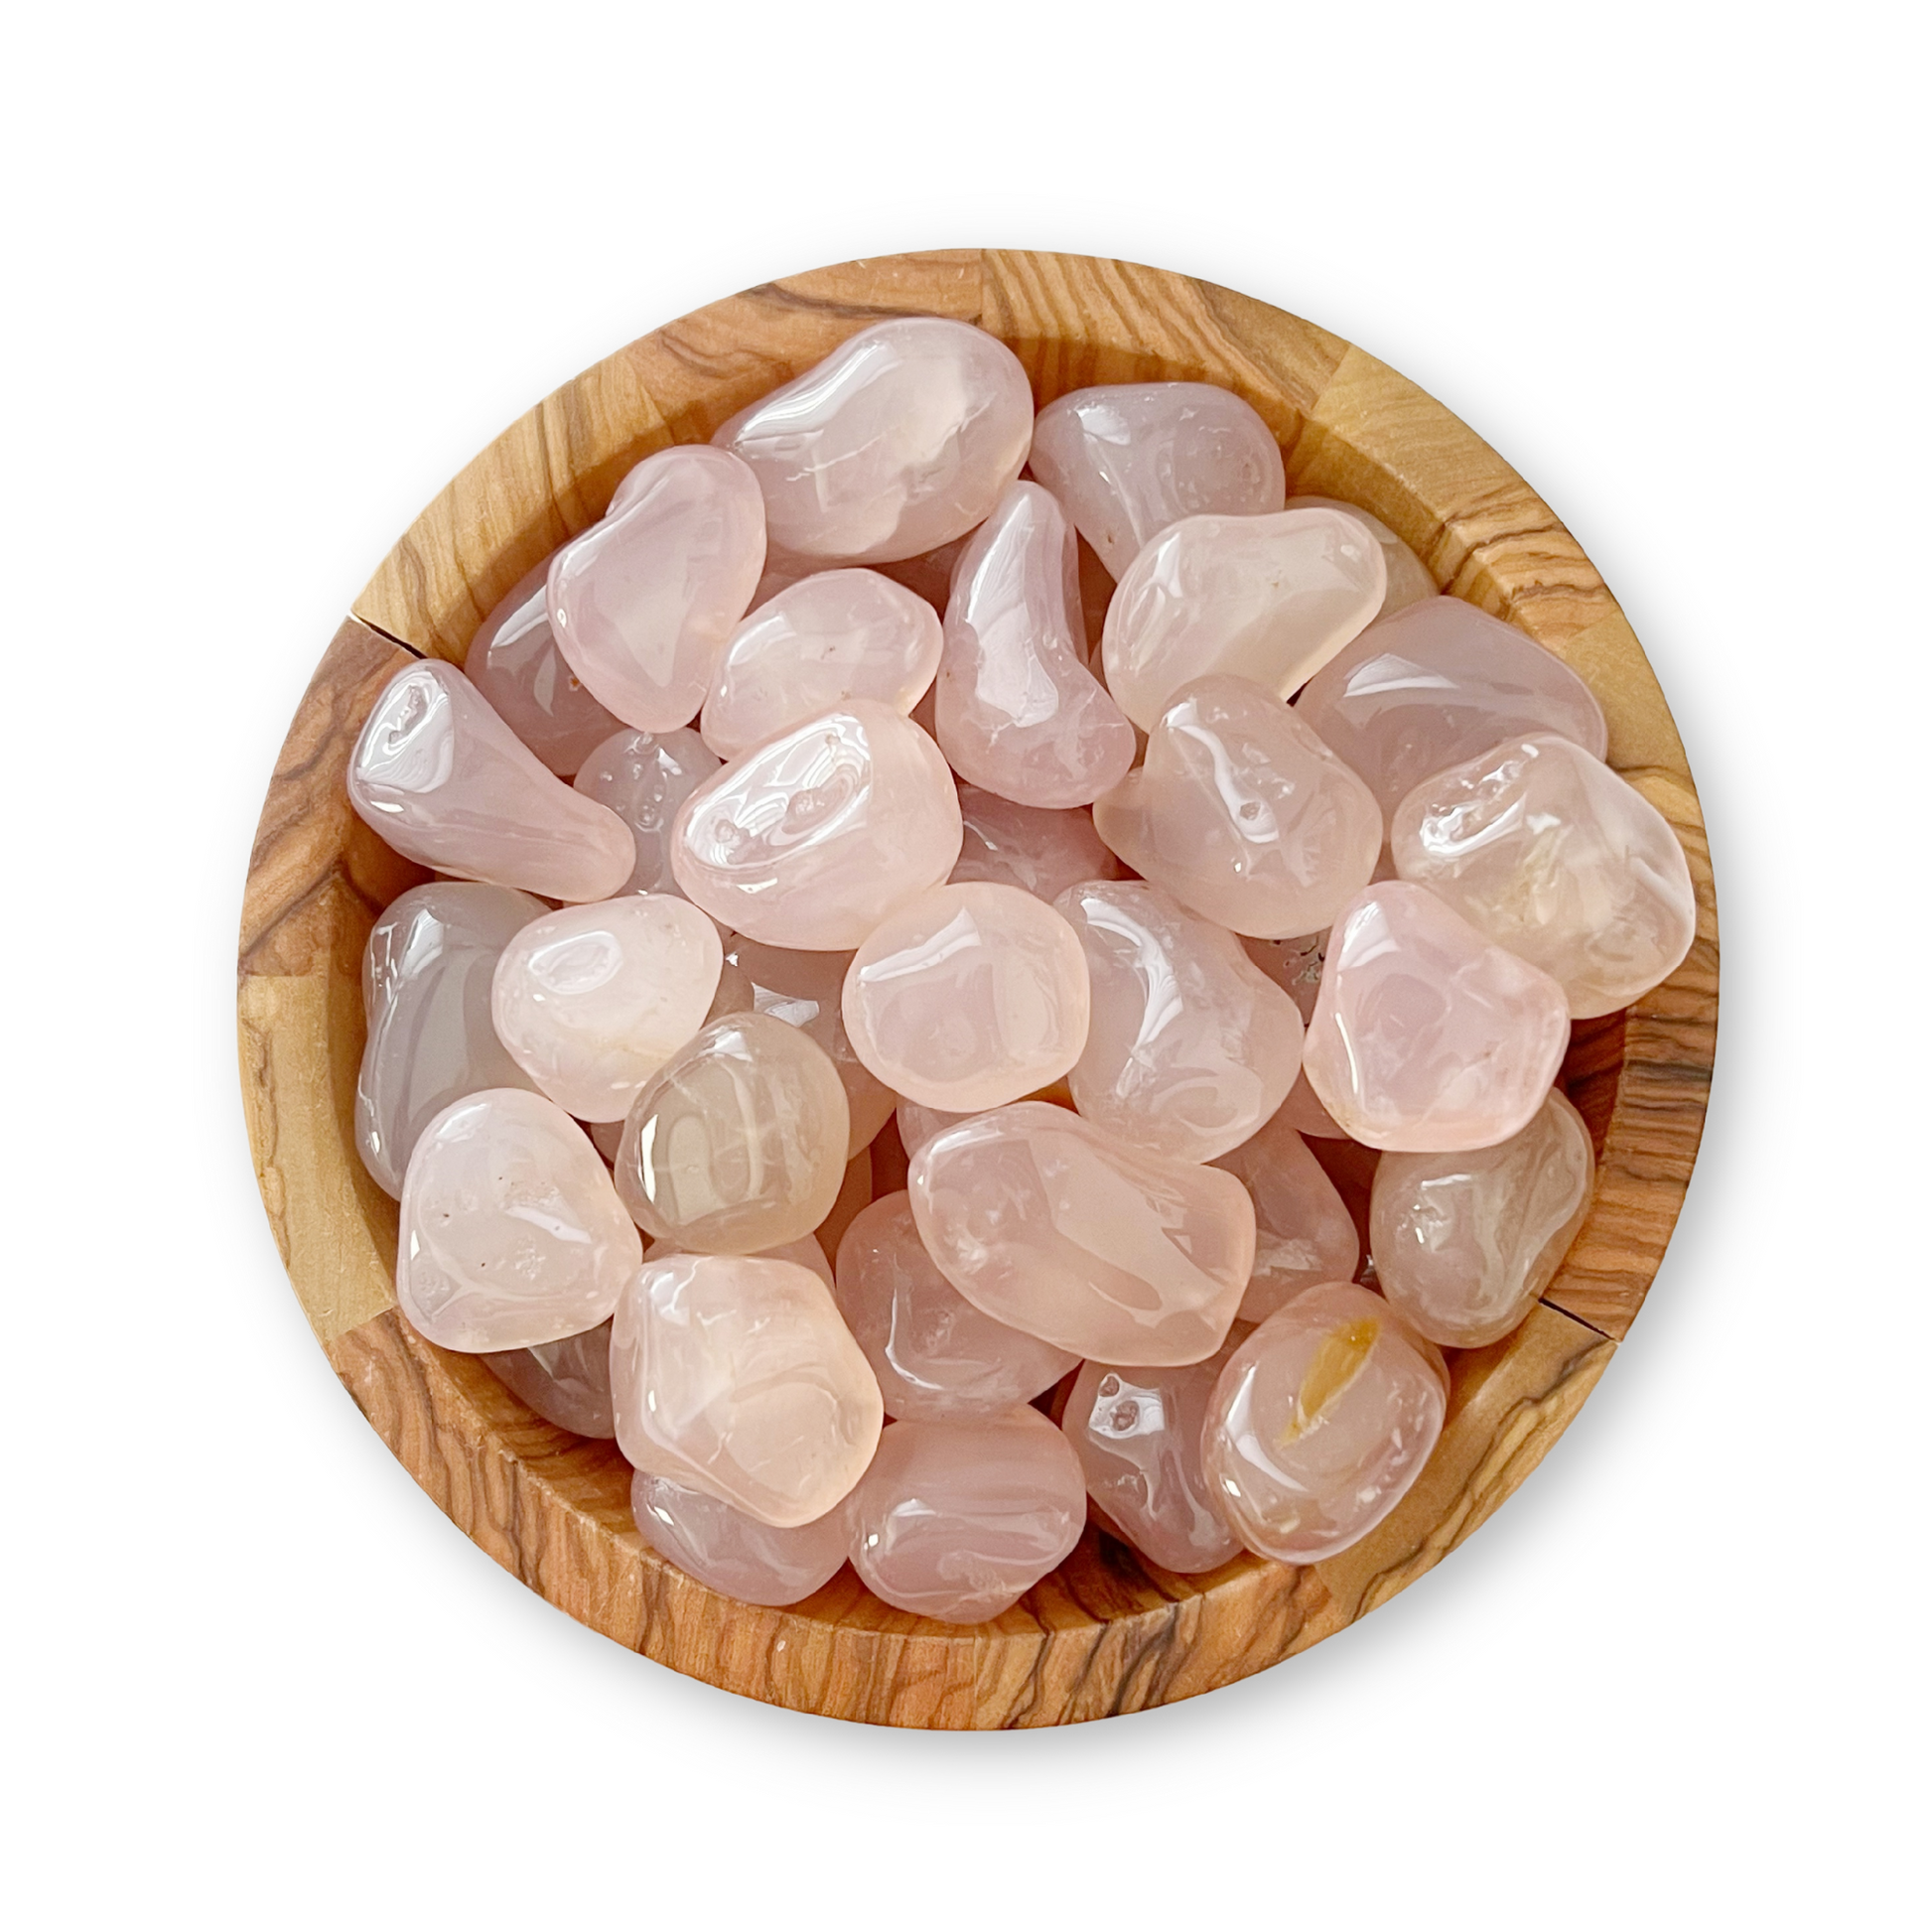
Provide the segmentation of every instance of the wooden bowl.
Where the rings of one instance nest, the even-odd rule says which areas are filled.
[[[1214,285],[1110,259],[952,250],[849,263],[751,290],[641,337],[544,400],[460,473],[384,559],[323,655],[276,765],[248,875],[238,964],[243,1097],[262,1195],[295,1290],[337,1374],[408,1471],[479,1545],[554,1604],[626,1647],[725,1689],[803,1711],[881,1724],[960,1728],[1061,1724],[1138,1710],[1221,1687],[1306,1648],[1392,1596],[1463,1540],[1524,1480],[1582,1405],[1638,1311],[1678,1215],[1704,1124],[1719,998],[1715,900],[1698,798],[1672,717],[1635,636],[1588,559],[1535,493],[1459,420],[1388,367],[1311,323]],[[532,1416],[478,1360],[430,1346],[398,1317],[392,1289],[398,1207],[369,1180],[351,1144],[352,1093],[364,1036],[358,965],[374,915],[425,874],[384,847],[348,810],[344,781],[349,750],[379,688],[416,654],[461,661],[481,621],[526,569],[600,516],[623,473],[666,444],[704,440],[733,413],[882,317],[920,312],[974,322],[1012,345],[1042,402],[1086,384],[1189,377],[1246,397],[1280,438],[1292,488],[1365,506],[1414,546],[1444,589],[1513,621],[1588,680],[1609,719],[1608,760],[1664,812],[1687,847],[1700,900],[1699,939],[1681,969],[1625,1013],[1579,1024],[1562,1078],[1598,1142],[1597,1196],[1573,1251],[1528,1321],[1504,1342],[1452,1358],[1453,1394],[1442,1442],[1417,1486],[1373,1535],[1334,1560],[1300,1570],[1245,1557],[1201,1578],[1163,1574],[1091,1524],[1072,1558],[1001,1618],[967,1629],[888,1609],[847,1571],[792,1609],[754,1608],[717,1595],[644,1548],[627,1510],[627,1469],[611,1444],[581,1442]],[[1317,1144],[1359,1210],[1369,1163],[1349,1144]]]

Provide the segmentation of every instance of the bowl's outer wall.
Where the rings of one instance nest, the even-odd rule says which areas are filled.
[[[1342,1628],[1435,1565],[1524,1480],[1580,1407],[1641,1307],[1680,1209],[1702,1130],[1717,1032],[1718,948],[1715,897],[1698,797],[1671,714],[1635,636],[1587,557],[1525,483],[1450,413],[1386,366],[1322,330],[1245,296],[1172,273],[1087,257],[962,250],[852,262],[748,291],[642,337],[541,402],[461,472],[386,557],[325,653],[277,764],[246,883],[238,996],[243,1097],[264,1203],[297,1294],[336,1372],[410,1473],[477,1543],[550,1601],[623,1645],[724,1688],[803,1711],[904,1726],[984,1727],[1076,1722],[1173,1701],[1238,1680]],[[582,1443],[533,1417],[479,1361],[429,1346],[394,1311],[395,1205],[366,1175],[351,1144],[352,1089],[363,1040],[359,957],[376,912],[424,873],[387,850],[348,810],[344,777],[354,737],[384,681],[414,654],[461,660],[483,618],[523,571],[597,518],[628,467],[671,442],[703,440],[730,415],[875,320],[903,313],[943,314],[987,328],[1020,354],[1041,403],[1090,382],[1188,378],[1233,388],[1261,412],[1284,447],[1291,488],[1359,502],[1415,547],[1443,588],[1516,623],[1588,680],[1609,718],[1609,761],[1666,814],[1686,846],[1700,898],[1699,938],[1681,969],[1624,1014],[1580,1026],[1563,1077],[1598,1140],[1599,1181],[1589,1219],[1539,1308],[1506,1341],[1455,1358],[1449,1421],[1418,1486],[1371,1537],[1333,1561],[1299,1571],[1245,1557],[1203,1578],[1173,1578],[1091,1527],[1070,1560],[1000,1619],[965,1631],[887,1609],[845,1573],[793,1609],[752,1608],[718,1596],[644,1549],[628,1514],[626,1469],[611,1445]],[[1351,1190],[1345,1144],[1328,1145],[1346,1192]]]

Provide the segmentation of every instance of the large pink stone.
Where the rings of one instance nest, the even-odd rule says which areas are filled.
[[[844,1506],[835,1507],[813,1521],[787,1528],[770,1526],[696,1488],[670,1477],[638,1471],[633,1475],[630,1492],[632,1515],[641,1536],[658,1554],[707,1587],[745,1603],[779,1606],[798,1602],[824,1586],[846,1563],[850,1533]]]
[[[1379,619],[1439,594],[1435,580],[1418,555],[1386,524],[1357,505],[1329,497],[1297,494],[1288,499],[1287,508],[1325,508],[1343,512],[1359,520],[1375,539],[1382,552],[1387,579],[1384,599],[1376,615]]]
[[[694,730],[682,729],[655,735],[625,728],[595,747],[575,776],[574,788],[615,812],[632,832],[635,857],[630,877],[621,892],[682,895],[671,872],[669,849],[671,830],[678,807],[702,782],[720,769],[721,761]]]
[[[606,516],[553,557],[547,579],[547,608],[558,647],[582,681],[615,716],[641,731],[665,732],[690,724],[704,702],[718,657],[757,588],[764,558],[763,506],[756,480],[747,468],[723,451],[690,445],[663,450],[635,467],[624,480]]]
[[[1254,1204],[1257,1228],[1255,1265],[1236,1318],[1248,1322],[1262,1322],[1304,1290],[1325,1282],[1353,1279],[1361,1260],[1360,1239],[1353,1219],[1335,1186],[1284,1111],[1276,1114],[1255,1136],[1212,1164],[1242,1181]]]
[[[608,1440],[615,1436],[610,1374],[610,1340],[612,1324],[608,1319],[593,1329],[534,1347],[483,1354],[482,1359],[491,1372],[542,1418],[560,1428],[587,1439]]]
[[[1570,1039],[1569,1013],[1562,988],[1544,972],[1486,940],[1455,912],[1420,886],[1393,881],[1368,889],[1344,911],[1331,932],[1320,991],[1303,1058],[1314,1094],[1349,1137],[1373,1147],[1414,1152],[1450,1152],[1493,1146],[1526,1126],[1552,1084]]]
[[[1174,1365],[1203,1359],[1222,1343],[1253,1269],[1254,1211],[1244,1187],[1229,1174],[1127,1147],[1079,1116],[1042,1102],[1023,1102],[975,1117],[928,1140],[911,1160],[908,1187],[921,1241],[946,1278],[984,1313],[1078,1355],[1124,1363]]]
[[[763,493],[770,542],[797,557],[873,563],[910,558],[958,538],[983,520],[1026,462],[1032,432],[1033,400],[1025,370],[1004,344],[970,325],[939,318],[913,317],[882,322],[853,336],[823,361],[727,421],[712,440],[749,464]]]
[[[952,767],[975,785],[1022,803],[1048,809],[1084,805],[1125,777],[1135,758],[1134,730],[1086,666],[1073,532],[1055,500],[1036,483],[1016,483],[1002,498],[960,558],[946,612],[943,654],[935,687],[935,726],[939,744]]]
[[[884,1413],[877,1382],[821,1280],[795,1264],[753,1257],[679,1254],[640,1266],[625,1285],[617,1306],[612,1340],[612,1381],[618,1443],[634,1468],[697,1488],[765,1524],[786,1528],[812,1522],[841,1503],[865,1471],[879,1439]]]
[[[685,800],[672,833],[672,867],[683,893],[726,925],[769,945],[793,949],[848,951],[858,946],[887,913],[947,877],[960,854],[961,822],[955,785],[938,748],[916,725],[884,705],[857,700],[761,745],[725,767]]]
[[[1086,880],[1109,880],[1121,877],[1120,863],[1101,841],[1087,811],[1042,809],[1022,804],[964,783],[958,788],[963,827],[962,850],[948,883],[990,883],[1014,886],[1049,902],[1069,887]]]
[[[1382,817],[1368,789],[1292,709],[1248,679],[1216,675],[1183,686],[1153,726],[1143,766],[1094,804],[1094,824],[1101,838],[1128,866],[1206,918],[1247,936],[1284,937],[1318,931],[1369,882],[1382,845]]]
[[[1607,747],[1607,730],[1600,707],[1578,675],[1521,631],[1450,595],[1417,603],[1372,624],[1310,681],[1295,707],[1336,755],[1363,777],[1387,815],[1422,780],[1510,737],[1553,731],[1600,758]]]
[[[388,845],[405,856],[440,872],[572,901],[604,898],[621,889],[635,858],[630,833],[614,813],[573,791],[542,764],[488,706],[459,670],[437,660],[423,660],[398,671],[379,695],[351,756],[346,784],[352,807]]]
[[[866,1586],[892,1606],[948,1622],[973,1624],[999,1615],[1071,1553],[1085,1524],[1086,1500],[1079,1461],[1059,1431],[1035,1410],[1024,1406],[972,1421],[901,1421],[888,1428],[851,1505],[853,1566]]]
[[[1441,1434],[1447,1400],[1442,1382],[1374,1294],[1339,1281],[1304,1292],[1253,1332],[1230,1356],[1214,1392],[1203,1436],[1203,1461],[1220,1509],[1248,1549],[1277,1561],[1303,1565],[1320,1562],[1356,1544],[1389,1514],[1420,1474]]]
[[[1190,1162],[1206,1162],[1246,1141],[1281,1107],[1300,1070],[1304,1025],[1294,1002],[1253,965],[1230,933],[1184,908],[1161,888],[1138,881],[1093,882],[1070,888],[1055,903],[1080,940],[1091,985],[1091,1016],[1084,1048],[1067,1079],[1080,1114],[1128,1144]]]
[[[449,1106],[427,1125],[412,1151],[401,1199],[396,1298],[404,1315],[426,1338],[446,1348],[477,1353],[530,1347],[581,1333],[610,1317],[623,1283],[638,1265],[642,1245],[600,1158],[576,1122],[538,1093],[498,1088],[476,1093]]]

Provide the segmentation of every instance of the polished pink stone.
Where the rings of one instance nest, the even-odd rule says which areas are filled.
[[[1061,1433],[1036,1411],[1023,1406],[971,1421],[901,1421],[889,1427],[851,1504],[851,1560],[862,1581],[888,1604],[955,1624],[980,1622],[1000,1614],[1072,1552],[1085,1522],[1086,1500],[1079,1461]]]
[[[639,1533],[656,1553],[710,1588],[746,1603],[778,1606],[798,1602],[824,1586],[846,1563],[850,1533],[844,1504],[809,1522],[788,1528],[773,1527],[674,1477],[637,1471],[631,1479],[630,1505]]]
[[[1294,1000],[1305,1023],[1311,1017],[1318,990],[1327,935],[1325,931],[1281,939],[1243,938],[1240,942],[1246,955],[1262,972]]]
[[[908,1100],[901,1100],[897,1110],[897,1124],[901,1143],[909,1159],[934,1135],[973,1117],[971,1113],[927,1108]]]
[[[1255,1266],[1236,1316],[1240,1321],[1262,1322],[1301,1291],[1324,1282],[1353,1279],[1361,1261],[1360,1236],[1341,1196],[1283,1109],[1253,1137],[1212,1164],[1242,1181],[1253,1201],[1257,1226]]]
[[[1449,906],[1419,886],[1392,881],[1366,890],[1342,914],[1331,933],[1320,991],[1305,1049],[1305,1068],[1316,1096],[1350,1137],[1369,1146],[1413,1152],[1450,1152],[1491,1146],[1525,1127],[1554,1081],[1571,1035],[1564,990],[1544,972],[1488,941]]]
[[[1353,516],[1367,528],[1381,549],[1388,579],[1383,601],[1376,616],[1380,618],[1439,594],[1437,583],[1418,555],[1387,525],[1360,506],[1330,497],[1297,494],[1288,499],[1287,508],[1329,508]]]
[[[1032,808],[968,784],[958,787],[963,826],[962,850],[949,884],[980,882],[1014,886],[1049,902],[1070,886],[1089,880],[1119,879],[1121,864],[1100,840],[1088,811]]]
[[[833,1288],[835,1280],[832,1264],[814,1236],[807,1236],[759,1251],[759,1258],[790,1262],[814,1272],[829,1290]],[[671,1241],[659,1238],[651,1241],[644,1251],[643,1259],[647,1264],[669,1255],[694,1252]]]
[[[583,683],[621,720],[647,733],[667,732],[690,723],[704,702],[717,660],[759,581],[764,555],[763,507],[756,479],[741,462],[711,447],[685,445],[649,456],[626,477],[604,519],[559,552],[548,567],[547,608],[558,646]]]
[[[346,788],[354,809],[393,850],[437,871],[572,901],[603,898],[621,889],[635,858],[630,833],[614,813],[573,791],[542,764],[487,705],[460,671],[437,660],[421,660],[398,671],[381,692],[351,754]]]
[[[544,1420],[586,1439],[609,1440],[615,1436],[610,1374],[611,1320],[587,1331],[533,1347],[483,1354],[482,1359],[490,1371]]]
[[[635,855],[631,876],[621,892],[682,895],[671,872],[669,849],[671,829],[679,805],[707,778],[720,769],[721,761],[694,730],[682,729],[655,735],[625,728],[595,747],[575,776],[575,789],[614,811],[632,832]]]

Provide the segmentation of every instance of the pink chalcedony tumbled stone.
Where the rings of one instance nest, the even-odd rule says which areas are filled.
[[[850,1533],[844,1504],[807,1523],[783,1528],[766,1524],[672,1476],[634,1472],[629,1495],[634,1522],[645,1541],[659,1555],[712,1589],[746,1603],[778,1606],[796,1603],[823,1587],[846,1564]]]
[[[1173,1365],[1205,1359],[1224,1339],[1253,1268],[1254,1206],[1233,1176],[1127,1146],[1077,1115],[1041,1102],[1024,1102],[975,1117],[926,1141],[910,1163],[908,1185],[920,1239],[946,1279],[985,1313],[1078,1355],[1124,1363]]]
[[[1389,1514],[1418,1477],[1441,1434],[1448,1397],[1435,1369],[1411,1343],[1378,1296],[1338,1281],[1307,1290],[1254,1331],[1231,1355],[1215,1388],[1203,1437],[1203,1460],[1220,1509],[1248,1549],[1277,1561],[1306,1565],[1331,1558],[1360,1540]]]
[[[547,608],[558,647],[584,684],[616,717],[640,730],[659,734],[690,724],[704,702],[719,654],[751,602],[764,559],[763,508],[757,481],[745,466],[723,451],[688,444],[661,451],[635,467],[624,480],[606,516],[559,552],[548,567]]]
[[[706,779],[719,770],[722,762],[693,730],[681,729],[656,735],[624,729],[595,747],[575,775],[574,788],[615,812],[632,832],[635,856],[630,877],[621,892],[682,895],[672,875],[669,856],[670,831],[679,805]]]
[[[1255,1265],[1236,1318],[1260,1323],[1302,1291],[1324,1282],[1353,1279],[1361,1262],[1360,1241],[1356,1226],[1336,1188],[1283,1109],[1253,1137],[1212,1164],[1242,1181],[1254,1204],[1257,1228]]]
[[[1331,933],[1320,991],[1303,1058],[1314,1094],[1349,1137],[1372,1147],[1412,1152],[1453,1152],[1491,1146],[1524,1128],[1552,1085],[1570,1038],[1569,1014],[1562,987],[1545,973],[1489,941],[1421,886],[1392,881],[1366,890],[1338,918]]]
[[[610,1317],[621,1287],[640,1260],[641,1240],[613,1187],[611,1175],[577,1123],[544,1096],[517,1089],[483,1090],[449,1106],[426,1126],[411,1156],[401,1198],[396,1294],[403,1315],[428,1339],[445,1348],[478,1353],[535,1346],[581,1333]]]
[[[1033,400],[1026,373],[1010,348],[971,325],[940,318],[912,317],[883,322],[856,334],[824,360],[727,421],[712,440],[750,466],[763,493],[770,542],[797,557],[870,564],[911,558],[959,537],[983,520],[1025,464],[1032,433]]]
[[[808,576],[772,597],[739,624],[724,647],[701,718],[703,741],[727,759],[781,732],[859,697],[907,715],[931,684],[940,659],[942,630],[931,605],[874,570],[845,569]]]
[[[1265,975],[1293,999],[1305,1023],[1311,1017],[1318,988],[1327,935],[1325,931],[1281,939],[1242,938],[1240,942],[1246,955]]]
[[[958,1421],[899,1421],[888,1428],[850,1506],[851,1560],[862,1581],[889,1605],[955,1624],[985,1621],[1003,1612],[1071,1552],[1085,1523],[1086,1499],[1079,1461],[1062,1434],[1036,1411],[1023,1405],[989,1417]]]
[[[1129,718],[1149,732],[1182,686],[1208,673],[1239,675],[1286,699],[1373,621],[1386,593],[1386,570],[1380,547],[1363,523],[1345,511],[1308,507],[1266,516],[1199,516],[1180,520],[1142,550],[1121,580],[1107,614],[1101,650],[1108,690]]]
[[[1383,819],[1368,789],[1290,707],[1248,679],[1216,675],[1183,686],[1153,726],[1143,766],[1094,804],[1094,824],[1101,838],[1128,866],[1206,918],[1247,936],[1282,937],[1319,931],[1368,883],[1381,848]]]
[[[1017,483],[1007,492],[966,548],[955,572],[944,623],[944,647],[935,688],[935,735],[952,767],[973,784],[1028,805],[1062,809],[1084,805],[1122,779],[1133,764],[1136,747],[1132,726],[1086,666],[1072,529],[1052,496],[1035,483]]]
[[[989,883],[1013,886],[1050,902],[1069,887],[1083,881],[1119,879],[1120,863],[1101,841],[1087,811],[1042,809],[1022,804],[964,783],[958,788],[963,826],[962,853],[948,883]]]
[[[1387,577],[1387,586],[1377,619],[1439,594],[1435,580],[1418,555],[1390,527],[1361,507],[1341,500],[1322,496],[1298,494],[1288,499],[1287,508],[1325,508],[1343,512],[1359,520],[1370,532],[1382,551]]]
[[[1513,736],[1553,731],[1600,759],[1607,746],[1607,728],[1600,708],[1583,679],[1521,631],[1451,595],[1417,603],[1371,625],[1308,683],[1295,708],[1338,757],[1363,777],[1386,815],[1421,781]]]
[[[1400,876],[1431,890],[1491,940],[1540,967],[1563,985],[1574,1019],[1616,1012],[1668,977],[1685,958],[1696,936],[1697,898],[1683,849],[1664,815],[1618,773],[1564,737],[1541,734],[1506,742],[1425,780],[1398,807],[1391,825],[1391,844]]]
[[[1076,1366],[1078,1357],[993,1319],[964,1299],[942,1276],[920,1242],[907,1193],[902,1190],[874,1201],[856,1216],[839,1244],[835,1296],[841,1311],[879,1380],[887,1414],[900,1420],[956,1419],[987,1414],[1031,1400]]]
[[[901,1143],[909,1159],[934,1135],[973,1117],[971,1113],[926,1108],[908,1100],[901,1100],[897,1110],[897,1124]]]
[[[1282,511],[1285,497],[1284,463],[1275,437],[1252,407],[1230,391],[1198,382],[1102,385],[1069,392],[1038,412],[1029,461],[1033,475],[1055,496],[1111,574],[1118,580],[1147,543],[1183,517],[1205,514],[1248,517]]]
[[[984,883],[936,887],[890,913],[856,951],[843,983],[842,1016],[855,1052],[881,1082],[921,1105],[972,1113],[1009,1103],[1068,1073],[1088,1038],[1088,975],[1079,940],[1058,911],[1017,888]]]
[[[795,1264],[750,1256],[676,1254],[639,1267],[618,1301],[612,1339],[612,1381],[618,1443],[634,1468],[693,1486],[769,1525],[791,1528],[817,1519],[844,1500],[871,1460],[884,1419],[878,1384],[820,1278]]]
[[[630,833],[615,814],[572,790],[541,763],[454,666],[426,659],[399,670],[379,695],[350,758],[346,786],[353,809],[398,853],[440,872],[571,901],[599,899],[621,890],[635,857]]]
[[[482,1359],[490,1371],[544,1420],[586,1439],[609,1440],[615,1436],[610,1377],[610,1337],[613,1325],[608,1319],[591,1330],[533,1347],[483,1354]]]

